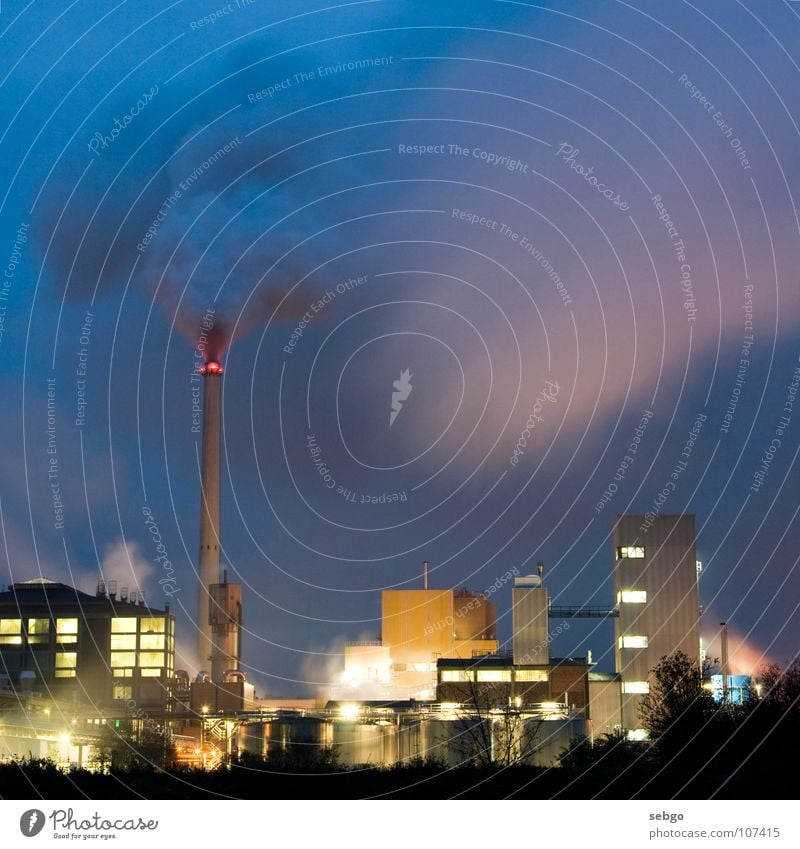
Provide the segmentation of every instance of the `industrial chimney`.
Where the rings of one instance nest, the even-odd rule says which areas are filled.
[[[201,494],[199,576],[197,615],[198,637],[198,651],[201,667],[208,669],[212,658],[212,635],[209,611],[210,587],[220,581],[220,457],[221,435],[221,377],[224,369],[218,362],[211,360],[200,367],[199,372],[204,375],[204,398],[201,473]]]
[[[202,671],[210,669],[213,683],[222,683],[226,672],[232,669],[238,670],[241,655],[242,595],[241,585],[227,582],[227,569],[221,581],[220,539],[221,431],[221,377],[224,369],[216,360],[210,360],[199,369],[204,376],[204,396],[201,480],[201,498],[199,576],[197,617],[198,635],[198,651]]]

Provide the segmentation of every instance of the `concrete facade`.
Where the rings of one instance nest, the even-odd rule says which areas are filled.
[[[700,662],[699,605],[694,515],[669,515],[654,517],[627,515],[618,517],[613,528],[614,590],[619,616],[615,622],[615,648],[616,668],[621,677],[623,726],[627,729],[639,729],[638,707],[651,679],[650,672],[664,656],[681,651]]]

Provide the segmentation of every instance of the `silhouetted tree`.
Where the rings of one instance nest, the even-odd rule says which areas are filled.
[[[707,729],[709,723],[718,711],[718,707],[709,691],[703,687],[703,673],[698,663],[683,652],[679,651],[662,658],[653,670],[649,692],[642,699],[639,710],[643,726],[665,754],[673,755],[682,750],[691,750],[699,745],[692,742]]]
[[[542,721],[536,719],[521,709],[509,704],[510,688],[507,684],[469,680],[455,688],[460,700],[459,717],[455,724],[456,734],[451,741],[451,746],[458,754],[463,763],[481,767],[502,767],[528,762],[540,745],[539,741]]]
[[[560,766],[572,769],[585,769],[598,764],[604,769],[620,772],[636,763],[644,763],[648,760],[651,749],[650,743],[629,740],[620,733],[601,735],[592,742],[585,737],[578,741],[563,753],[560,759]]]
[[[795,658],[785,669],[776,664],[768,664],[760,669],[758,675],[758,682],[760,686],[760,696],[763,702],[787,713],[800,713],[800,658]]]

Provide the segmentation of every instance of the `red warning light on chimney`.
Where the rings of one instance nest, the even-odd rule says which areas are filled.
[[[199,367],[199,372],[202,374],[222,374],[224,370],[222,366],[216,361],[212,360]]]

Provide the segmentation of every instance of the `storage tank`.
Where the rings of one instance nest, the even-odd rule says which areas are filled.
[[[336,721],[332,723],[333,735],[333,744],[335,748],[338,763],[344,766],[352,766],[369,764],[378,765],[391,765],[398,761],[397,725],[393,724],[363,723],[343,721]]]

